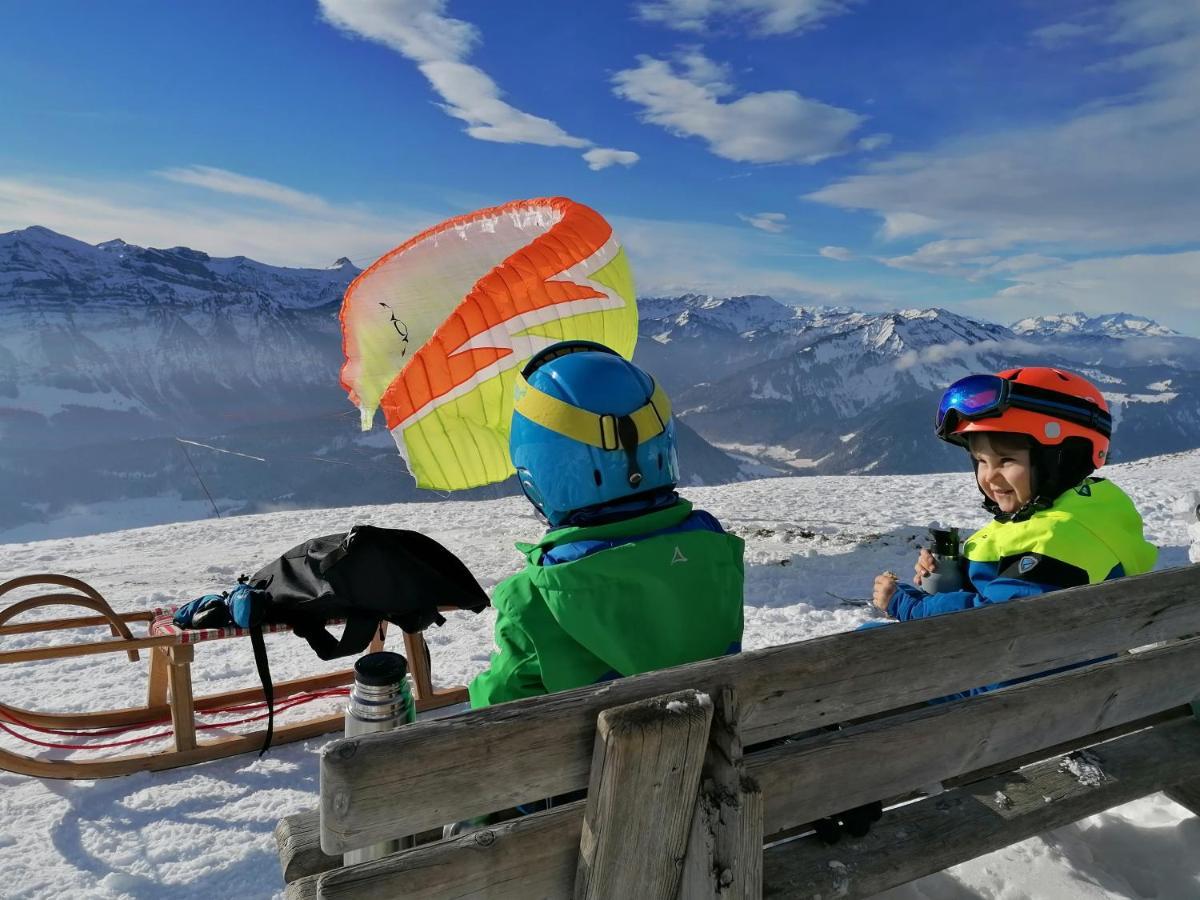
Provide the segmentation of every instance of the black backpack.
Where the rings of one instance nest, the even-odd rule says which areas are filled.
[[[418,532],[359,525],[346,532],[311,539],[290,550],[251,576],[243,576],[238,587],[229,596],[229,609],[237,625],[249,628],[257,667],[270,713],[262,753],[269,747],[273,731],[273,689],[262,633],[263,624],[284,624],[305,639],[322,660],[357,654],[365,649],[384,619],[411,634],[445,621],[438,611],[440,605],[481,612],[490,600],[465,565],[438,542]],[[325,627],[331,619],[344,619],[346,623],[341,639],[333,637]]]

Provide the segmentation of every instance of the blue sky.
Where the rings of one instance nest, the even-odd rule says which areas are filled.
[[[363,266],[419,229],[455,214],[517,198],[563,194],[592,205],[612,221],[634,261],[640,292],[769,293],[783,300],[878,309],[937,305],[1002,322],[1051,311],[1137,312],[1200,336],[1200,4],[1194,0],[1028,0],[577,0],[294,0],[286,3],[10,2],[0,37],[0,231],[38,223],[92,242],[118,237],[151,247],[180,245],[289,265],[326,265],[345,255]]]

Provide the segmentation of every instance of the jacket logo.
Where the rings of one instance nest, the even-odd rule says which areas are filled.
[[[688,561],[687,557],[682,552],[680,548],[677,545],[674,550],[673,557],[671,561],[671,565],[674,565],[678,563],[687,563]]]
[[[1018,564],[1018,570],[1019,574],[1025,574],[1031,570],[1037,565],[1038,561],[1037,557],[1030,555],[1022,558]]]

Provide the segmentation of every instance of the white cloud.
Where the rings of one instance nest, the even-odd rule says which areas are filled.
[[[1053,49],[1098,32],[1101,28],[1094,24],[1089,25],[1069,22],[1062,22],[1049,25],[1034,30],[1031,35],[1033,42],[1038,44],[1048,49]]]
[[[1001,257],[996,255],[996,251],[1007,246],[1009,242],[1001,239],[964,238],[933,241],[922,245],[910,254],[880,259],[884,264],[896,268],[930,272],[964,274],[997,263]]]
[[[107,182],[76,180],[38,181],[0,176],[0,232],[41,225],[91,243],[119,237],[137,245],[165,247],[185,245],[219,256],[245,255],[267,263],[292,266],[324,266],[343,255],[361,264],[371,261],[422,228],[445,217],[444,213],[408,211],[394,215],[371,213],[356,207],[339,207],[296,191],[297,196],[309,197],[314,204],[308,211],[255,194],[235,194],[231,200],[228,192],[198,200],[186,191],[172,191],[150,179],[138,182]],[[225,172],[223,179],[214,178],[214,184],[237,185],[243,176]],[[278,210],[245,200],[270,199],[280,206]],[[193,171],[195,167],[168,171]]]
[[[201,187],[222,193],[258,199],[303,212],[322,213],[329,211],[329,205],[321,198],[269,181],[240,174],[209,166],[195,165],[161,170],[155,174],[172,181]]]
[[[419,68],[446,102],[440,106],[449,114],[467,123],[466,133],[476,139],[504,143],[527,143],[545,146],[590,147],[590,140],[570,135],[550,120],[523,112],[500,99],[499,88],[486,73],[474,66],[451,60],[439,60],[421,63]]]
[[[751,215],[738,214],[738,218],[756,228],[769,233],[781,233],[786,230],[786,214],[774,212],[763,212]]]
[[[820,248],[819,254],[823,257],[839,261],[847,261],[854,258],[854,253],[848,248],[830,245]]]
[[[924,244],[911,253],[899,256],[879,258],[879,262],[894,268],[963,277],[975,281],[990,276],[1002,276],[1044,268],[1063,263],[1062,259],[1035,253],[1021,253],[1006,256],[1015,240],[998,237],[983,239],[971,238],[938,240]]]
[[[1117,19],[1110,24],[1111,41],[1140,42],[1111,61],[1145,78],[1142,90],[1103,104],[1092,104],[1058,123],[1000,133],[963,136],[929,152],[900,154],[809,195],[809,199],[838,207],[872,211],[884,220],[883,234],[888,240],[931,233],[950,238],[1005,238],[1008,242],[1073,243],[1092,250],[1188,244],[1200,240],[1200,152],[1200,90],[1200,4],[1165,4],[1128,0],[1113,8]]]
[[[608,216],[629,257],[640,296],[668,296],[691,292],[725,296],[765,294],[785,302],[812,305],[847,305],[862,309],[889,309],[903,304],[899,297],[882,296],[872,284],[851,280],[832,282],[809,277],[791,267],[777,267],[763,258],[773,243],[759,232],[737,225],[714,225],[701,223]]]
[[[747,93],[736,99],[724,100],[735,92],[726,69],[693,48],[678,58],[679,71],[668,61],[640,55],[638,68],[619,71],[614,78],[614,93],[642,107],[640,118],[679,136],[703,138],[714,154],[733,161],[764,163],[812,163],[853,149],[848,137],[861,125],[865,118],[850,111],[812,100],[790,90]]]
[[[327,21],[349,33],[369,38],[392,48],[417,63],[463,59],[480,39],[478,30],[469,23],[444,16],[446,0],[319,0],[322,14]]]
[[[623,165],[627,167],[636,163],[640,157],[636,152],[619,150],[608,148],[594,148],[584,153],[583,157],[592,170],[601,170],[615,164]]]
[[[978,314],[1007,321],[1064,307],[1099,313],[1126,308],[1164,321],[1200,334],[1195,319],[1200,309],[1191,254],[1200,246],[1200,90],[1200,4],[1121,0],[1105,7],[1103,26],[1043,28],[1035,38],[1043,43],[1069,39],[1101,41],[1111,55],[1100,68],[1122,72],[1136,83],[1118,96],[1097,100],[1053,122],[996,133],[963,135],[927,151],[894,155],[809,195],[808,199],[845,209],[869,211],[882,219],[881,238],[891,241],[923,240],[915,249],[879,261],[891,266],[973,280],[995,277],[1012,285],[976,307]],[[1021,307],[1011,314],[995,312],[997,301]],[[1163,248],[1186,252],[1163,255]]]
[[[445,16],[447,0],[319,0],[322,14],[327,21],[345,32],[381,43],[415,63],[444,101],[442,109],[467,124],[466,133],[475,139],[504,143],[515,143],[592,149],[594,141],[569,134],[552,120],[527,113],[503,100],[500,88],[485,71],[465,61],[480,39],[479,30],[469,23]],[[630,151],[604,150],[611,162],[595,166],[585,153],[585,159],[594,171],[616,162],[630,166],[638,157]],[[619,159],[612,154],[626,154]]]
[[[891,143],[892,139],[892,135],[885,133],[878,133],[860,139],[857,143],[858,148],[866,152],[868,152],[883,148]]]
[[[748,22],[752,31],[762,35],[776,35],[802,32],[818,26],[824,19],[845,13],[857,0],[645,0],[635,5],[642,20],[660,23],[678,30],[694,32],[705,32],[718,20],[739,20]]]
[[[990,298],[970,304],[991,317],[1011,322],[1026,316],[1042,315],[1049,311],[1078,311],[1093,315],[1122,311],[1146,315],[1180,331],[1200,336],[1200,250],[1166,254],[1136,254],[1078,260],[1034,271],[1014,273],[1010,278],[1015,283]]]

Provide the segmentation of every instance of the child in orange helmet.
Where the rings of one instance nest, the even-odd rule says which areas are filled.
[[[968,449],[979,489],[994,520],[965,541],[966,582],[963,590],[927,594],[916,585],[938,568],[932,554],[922,549],[915,566],[914,585],[900,583],[890,572],[876,577],[872,602],[894,619],[907,620],[961,610],[1148,571],[1155,563],[1158,550],[1144,539],[1142,519],[1128,496],[1112,482],[1091,475],[1108,457],[1112,423],[1105,398],[1091,382],[1076,374],[1052,367],[1029,367],[963,378],[946,389],[935,420],[938,438]]]

